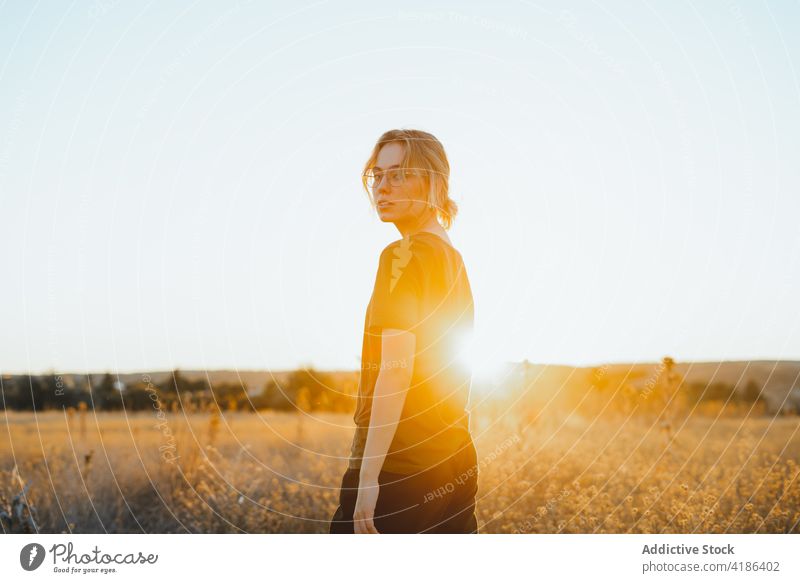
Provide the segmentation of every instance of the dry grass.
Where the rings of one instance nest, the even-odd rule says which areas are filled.
[[[281,413],[166,414],[165,424],[149,412],[132,415],[87,412],[37,414],[9,412],[0,415],[0,509],[12,518],[15,509],[34,517],[39,532],[195,532],[325,532],[335,506],[353,430],[349,414],[317,414],[313,418]],[[478,514],[482,532],[686,532],[771,533],[800,532],[800,492],[798,460],[800,441],[797,418],[691,418],[669,439],[658,425],[644,420],[596,419],[552,415],[526,428],[510,419],[495,423],[476,418],[475,438],[480,461]],[[2,527],[8,531],[13,521],[9,518]]]

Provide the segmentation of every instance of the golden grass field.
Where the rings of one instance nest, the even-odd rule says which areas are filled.
[[[137,414],[50,411],[37,414],[7,411],[0,416],[0,507],[8,512],[15,497],[27,483],[27,500],[35,509],[36,528],[41,532],[109,533],[172,532],[323,533],[336,506],[340,479],[345,468],[352,430],[351,415],[330,413],[307,416],[290,413],[167,413],[163,422],[147,411]],[[800,532],[799,455],[798,417],[690,417],[669,436],[658,424],[635,418],[586,419],[573,415],[542,417],[527,427],[504,415],[501,423],[473,416],[473,433],[479,456],[478,516],[481,533],[779,533]]]

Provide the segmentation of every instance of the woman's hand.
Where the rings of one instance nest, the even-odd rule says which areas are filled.
[[[379,492],[379,486],[377,480],[360,483],[353,516],[355,534],[379,534],[374,525],[373,518]]]

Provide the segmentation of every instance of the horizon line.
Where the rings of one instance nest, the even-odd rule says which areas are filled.
[[[358,371],[360,367],[348,368],[323,368],[312,365],[301,365],[299,366],[278,369],[269,367],[259,368],[237,367],[202,368],[182,367],[125,370],[99,369],[83,371],[67,370],[58,370],[53,367],[35,372],[30,370],[16,371],[0,371],[0,376],[21,376],[28,375],[37,376],[53,374],[92,375],[109,373],[118,375],[148,373],[170,373],[175,371],[184,372],[219,372],[223,371],[238,372],[273,372],[280,373],[301,370],[314,370],[322,372],[353,372]],[[504,360],[502,365],[528,363],[528,365],[581,368],[588,368],[607,365],[637,365],[656,364],[662,361],[663,359],[635,361],[610,361],[579,364],[559,362],[538,362],[527,359],[513,360]],[[681,360],[671,357],[678,364],[748,363],[776,363],[780,362],[800,364],[800,357],[794,358],[744,358],[697,360]]]

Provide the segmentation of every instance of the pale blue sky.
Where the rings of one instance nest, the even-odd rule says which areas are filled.
[[[482,359],[584,364],[655,360],[668,353],[679,360],[800,359],[800,55],[798,2],[585,2],[564,9],[561,2],[430,3],[316,2],[250,3],[98,2],[6,2],[0,5],[0,211],[3,217],[0,364],[1,372],[221,368],[358,367],[364,313],[382,247],[399,236],[393,226],[379,223],[359,186],[360,169],[376,138],[389,127],[414,127],[434,132],[447,148],[452,168],[452,195],[462,208],[450,235],[465,259],[476,303],[476,333]]]

